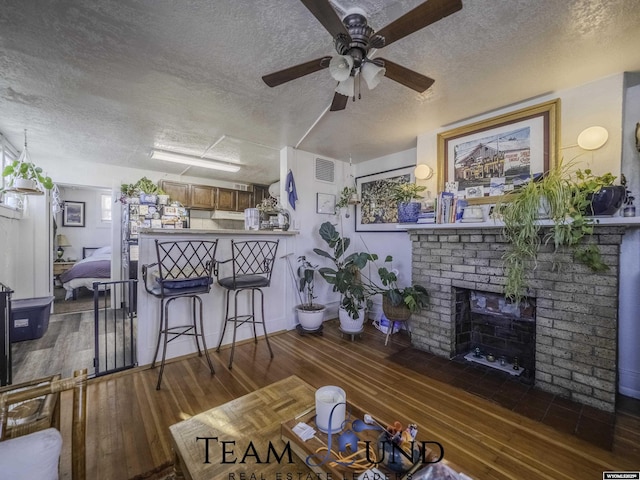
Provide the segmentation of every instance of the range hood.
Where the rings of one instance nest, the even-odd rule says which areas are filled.
[[[216,220],[233,220],[244,221],[245,217],[244,212],[239,212],[219,210],[214,210],[211,215],[211,219]]]

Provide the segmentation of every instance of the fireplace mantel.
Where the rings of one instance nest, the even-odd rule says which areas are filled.
[[[489,220],[484,222],[462,223],[463,222],[436,224],[429,223],[423,224],[414,223],[408,224],[399,224],[397,228],[403,230],[429,230],[452,229],[492,229],[504,227],[504,222],[496,220]],[[594,225],[613,226],[624,226],[630,228],[640,228],[640,217],[629,217],[613,216],[611,217],[592,217]],[[550,226],[554,224],[551,220],[542,220],[538,222],[541,226]]]

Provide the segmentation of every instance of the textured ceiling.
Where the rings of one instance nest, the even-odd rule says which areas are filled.
[[[204,154],[245,165],[237,175],[191,168],[188,175],[264,184],[278,177],[279,148],[289,145],[326,156],[358,162],[415,147],[418,134],[492,109],[624,71],[640,71],[640,8],[637,0],[462,0],[464,9],[377,52],[382,56],[437,80],[432,88],[422,95],[385,78],[373,92],[363,86],[362,99],[348,104],[344,112],[325,112],[332,99],[335,83],[325,70],[271,89],[262,82],[261,75],[333,53],[331,37],[299,0],[136,0],[2,0],[0,8],[0,131],[16,146],[22,146],[22,129],[28,128],[30,154],[34,161],[43,156],[129,166],[180,174],[185,167],[147,159],[153,146]],[[356,5],[366,10],[370,25],[377,30],[419,4],[423,0],[337,0],[332,2],[340,13]]]

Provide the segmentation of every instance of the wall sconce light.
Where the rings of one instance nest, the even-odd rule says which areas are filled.
[[[425,164],[419,164],[415,167],[414,172],[414,174],[416,178],[416,179],[425,180],[430,179],[433,175],[433,169],[429,166]]]
[[[579,147],[585,150],[596,150],[602,147],[608,141],[608,131],[604,127],[598,126],[592,126],[582,131],[578,136],[577,143]]]

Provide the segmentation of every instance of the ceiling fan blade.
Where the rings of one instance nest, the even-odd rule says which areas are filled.
[[[386,77],[414,90],[421,93],[427,90],[435,81],[432,79],[407,68],[385,59],[381,59],[384,63]]]
[[[335,39],[340,34],[346,35],[346,37],[350,38],[349,32],[336,12],[331,5],[328,0],[300,0],[332,36]]]
[[[376,32],[377,35],[384,37],[386,46],[439,20],[457,11],[462,9],[462,0],[427,0],[427,1],[395,20],[385,27]]]
[[[330,111],[337,111],[344,110],[350,97],[342,95],[336,92],[333,99],[330,109]]]
[[[328,67],[331,59],[329,55],[321,58],[291,67],[266,75],[262,77],[263,81],[270,87],[274,87],[290,81],[318,71]]]

